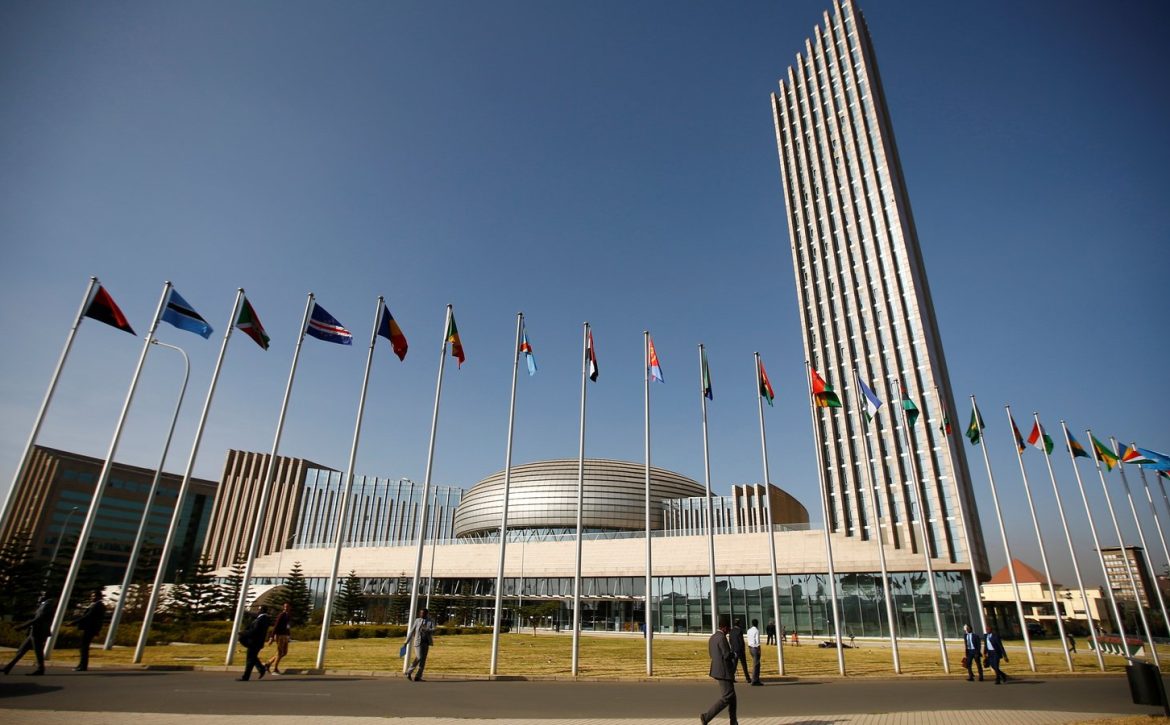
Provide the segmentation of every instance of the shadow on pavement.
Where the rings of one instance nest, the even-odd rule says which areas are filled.
[[[0,687],[0,699],[12,697],[18,697],[44,694],[57,691],[64,689],[59,686],[47,686],[31,682],[11,683],[6,683]]]

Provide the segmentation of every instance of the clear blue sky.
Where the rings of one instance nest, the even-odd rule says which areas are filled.
[[[235,288],[244,287],[274,341],[267,352],[234,335],[196,472],[218,479],[226,448],[269,450],[307,292],[355,333],[352,349],[306,340],[281,452],[342,468],[346,462],[376,295],[386,295],[412,346],[403,364],[380,342],[357,464],[358,473],[422,479],[444,305],[453,302],[469,359],[461,371],[447,367],[433,481],[465,487],[503,466],[514,314],[524,310],[541,372],[519,382],[515,461],[576,456],[581,322],[593,322],[602,376],[590,389],[587,456],[642,459],[641,331],[652,330],[667,380],[652,390],[654,463],[703,480],[696,344],[708,344],[716,394],[710,409],[712,475],[716,492],[761,477],[751,354],[760,350],[778,392],[767,414],[773,480],[819,512],[795,293],[769,97],[828,4],[800,2],[396,2],[2,3],[0,10],[0,321],[9,333],[0,380],[0,485],[7,487],[89,274],[99,277],[142,334],[166,278],[218,329],[211,342],[163,324],[159,337],[191,352],[192,386],[167,468],[182,470]],[[1168,190],[1167,6],[1158,2],[866,2],[957,399],[976,393],[985,407],[993,461],[1019,555],[1039,567],[1001,404],[1011,402],[1022,420],[1035,408],[1054,431],[1060,418],[1160,450],[1170,449],[1167,367]],[[99,457],[105,453],[142,341],[89,320],[83,326],[39,442]],[[153,349],[117,457],[127,464],[156,466],[182,368],[173,351]],[[1058,580],[1072,582],[1044,468],[1034,450],[1027,455]],[[972,472],[994,566],[1003,563],[982,464],[975,456]],[[1085,557],[1091,554],[1068,460],[1054,459]]]

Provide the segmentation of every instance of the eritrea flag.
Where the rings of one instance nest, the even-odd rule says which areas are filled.
[[[841,401],[830,385],[818,374],[816,370],[810,367],[812,391],[815,405],[822,408],[837,408],[842,407]]]
[[[86,306],[83,316],[89,317],[134,335],[136,335],[123,313],[102,285],[98,284]]]

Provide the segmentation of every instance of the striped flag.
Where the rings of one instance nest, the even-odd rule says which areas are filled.
[[[340,322],[329,314],[322,306],[314,302],[309,322],[305,333],[320,340],[337,344],[352,345],[352,333],[342,326]]]
[[[1047,455],[1051,455],[1054,445],[1052,438],[1046,433],[1040,424],[1036,421],[1027,441],[1029,445],[1044,451]]]
[[[209,338],[213,330],[203,317],[197,313],[189,303],[172,287],[168,294],[168,299],[161,317],[162,320],[180,329],[192,332],[201,336],[205,339]]]
[[[874,391],[863,381],[858,377],[858,382],[864,398],[866,402],[866,408],[865,412],[867,419],[871,421],[883,404]]]
[[[270,339],[249,301],[244,297],[240,311],[235,323],[235,327],[251,338],[265,351],[269,348]]]
[[[591,328],[588,333],[586,355],[588,363],[588,376],[591,381],[596,382],[599,372]]]
[[[1068,440],[1070,452],[1074,458],[1081,457],[1089,457],[1089,455],[1081,444],[1068,432]]]
[[[444,341],[451,344],[451,355],[458,360],[458,367],[461,367],[466,358],[454,316],[452,311],[449,321]]]
[[[381,317],[377,334],[389,340],[397,357],[403,361],[408,351],[408,343],[404,334],[387,306],[383,302]]]

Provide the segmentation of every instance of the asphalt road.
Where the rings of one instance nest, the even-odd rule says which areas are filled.
[[[291,675],[239,683],[234,672],[175,672],[102,669],[80,674],[56,669],[39,678],[22,676],[28,669],[18,668],[11,676],[0,676],[0,709],[61,711],[256,715],[432,717],[514,720],[544,717],[610,719],[692,718],[717,698],[718,689],[713,681],[629,682],[498,681],[442,679],[413,684],[403,678]],[[814,716],[935,711],[1006,710],[1049,710],[1065,712],[1154,714],[1158,709],[1132,705],[1125,678],[1093,676],[1076,678],[1020,678],[998,687],[990,681],[969,683],[962,679],[917,679],[797,680],[769,683],[763,687],[738,687],[740,717]]]

